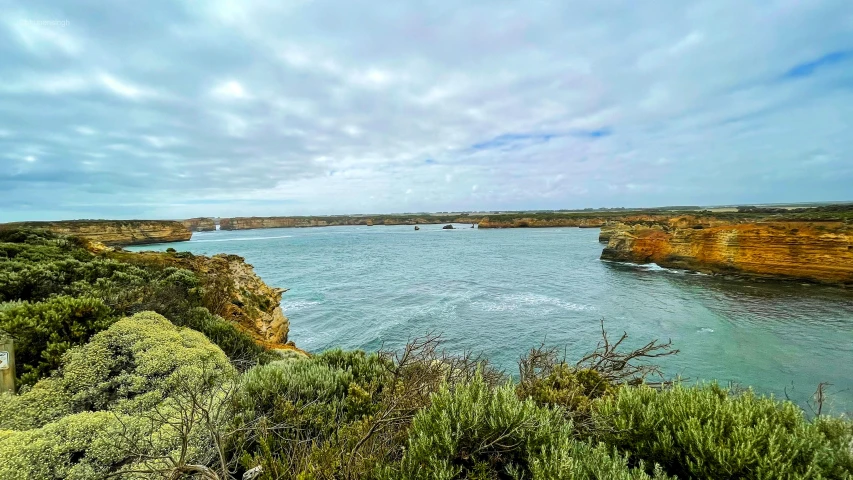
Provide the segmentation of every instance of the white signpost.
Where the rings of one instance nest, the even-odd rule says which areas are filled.
[[[0,335],[0,394],[7,392],[15,394],[15,367],[14,344],[11,338],[4,338]]]

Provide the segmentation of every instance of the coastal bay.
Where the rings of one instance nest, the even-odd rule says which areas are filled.
[[[455,230],[442,230],[440,225],[423,225],[418,232],[407,226],[348,226],[306,229],[293,228],[196,233],[191,241],[170,246],[200,254],[234,253],[245,257],[265,282],[275,287],[291,289],[282,297],[283,312],[290,318],[292,338],[303,350],[318,351],[332,347],[375,349],[382,345],[399,346],[411,336],[430,331],[443,332],[449,349],[479,351],[512,373],[515,361],[525,350],[543,341],[583,351],[597,340],[600,319],[612,333],[629,332],[630,340],[639,343],[655,338],[671,339],[681,353],[662,362],[667,372],[699,381],[735,382],[804,403],[822,380],[833,384],[835,410],[842,411],[853,409],[853,398],[849,367],[853,360],[853,298],[846,289],[795,282],[758,281],[693,274],[679,270],[602,261],[598,229],[559,228],[478,230],[459,224]],[[171,245],[156,245],[132,249],[166,249]]]

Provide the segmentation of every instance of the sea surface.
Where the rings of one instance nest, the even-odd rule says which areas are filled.
[[[631,347],[653,340],[670,340],[680,353],[659,361],[667,375],[686,377],[690,383],[714,380],[726,385],[732,383],[793,400],[807,408],[809,399],[820,382],[829,382],[830,407],[834,413],[853,412],[853,291],[801,283],[744,281],[598,260],[603,246],[597,241],[598,229],[568,228],[481,230],[458,224],[456,230],[442,230],[440,225],[425,225],[417,232],[410,226],[356,226],[203,232],[187,242],[138,247],[132,250],[164,250],[169,247],[201,254],[233,253],[243,256],[269,285],[288,289],[281,304],[291,323],[290,338],[302,348],[313,352],[335,347],[371,349],[400,347],[409,338],[431,332],[441,333],[448,351],[473,350],[515,375],[519,356],[543,342],[563,348],[570,360],[592,350],[600,339],[601,321],[614,339],[627,331]]]

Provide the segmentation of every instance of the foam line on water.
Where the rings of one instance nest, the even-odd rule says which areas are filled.
[[[192,243],[203,243],[222,242],[245,241],[251,241],[264,240],[286,238],[291,238],[293,235],[285,235],[281,236],[254,237],[229,238],[225,239],[213,239],[195,240],[191,240]]]

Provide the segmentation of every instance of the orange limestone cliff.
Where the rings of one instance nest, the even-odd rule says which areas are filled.
[[[288,343],[289,321],[285,316],[280,304],[285,289],[270,287],[256,274],[252,265],[246,263],[245,259],[237,255],[219,254],[212,256],[194,255],[188,252],[128,252],[107,247],[91,241],[88,246],[89,250],[109,256],[123,262],[175,267],[189,270],[198,274],[204,287],[205,305],[210,311],[228,320],[254,338],[256,342],[269,348],[293,348]]]
[[[533,228],[566,227],[595,228],[601,227],[605,224],[605,220],[598,218],[577,217],[575,218],[545,218],[521,217],[495,220],[485,217],[479,220],[478,227],[483,229],[496,228]]]
[[[216,231],[216,226],[214,218],[204,217],[194,218],[183,220],[180,222],[192,232],[197,232]]]
[[[219,254],[212,257],[197,256],[194,267],[195,271],[211,275],[219,275],[227,281],[221,285],[223,291],[228,293],[228,301],[223,303],[223,309],[219,313],[225,318],[232,320],[241,326],[261,343],[273,348],[288,342],[289,321],[285,316],[280,305],[282,294],[287,290],[268,286],[254,271],[253,266],[245,262],[244,258],[236,255]]]
[[[77,237],[111,246],[122,246],[187,241],[192,237],[192,232],[180,222],[174,221],[148,220],[74,220],[70,221],[19,222],[0,225],[0,228],[36,228],[48,230],[59,234]]]
[[[844,222],[792,221],[748,223],[723,225],[712,224],[708,226],[699,223],[679,225],[677,219],[665,225],[627,225],[620,229],[616,228],[608,233],[609,241],[601,256],[605,260],[639,263],[655,263],[664,267],[685,269],[714,274],[740,274],[749,276],[806,280],[823,283],[853,285],[853,225]]]

